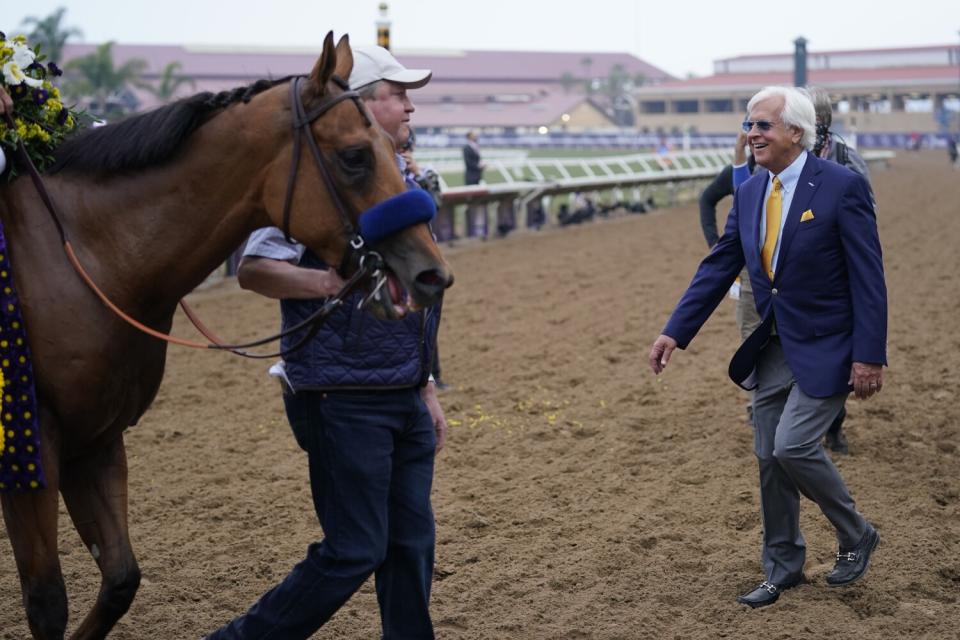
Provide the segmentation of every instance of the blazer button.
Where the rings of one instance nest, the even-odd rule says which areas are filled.
[[[777,296],[778,294],[779,293],[777,288],[773,288],[771,291],[772,295]]]

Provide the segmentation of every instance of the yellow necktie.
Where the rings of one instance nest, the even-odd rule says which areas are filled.
[[[772,263],[780,228],[782,203],[781,190],[781,184],[778,178],[774,177],[772,190],[766,204],[765,240],[761,252],[762,264],[770,279],[774,279],[774,273]]]

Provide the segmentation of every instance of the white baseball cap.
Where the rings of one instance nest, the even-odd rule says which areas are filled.
[[[399,84],[412,89],[419,88],[427,84],[431,78],[433,72],[428,69],[407,69],[387,50],[378,46],[362,46],[352,48],[354,63],[349,79],[350,87],[355,90],[380,80],[385,80]]]

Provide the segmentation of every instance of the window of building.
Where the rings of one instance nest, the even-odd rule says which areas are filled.
[[[696,100],[677,100],[673,102],[673,113],[699,113],[699,102]]]
[[[732,99],[707,99],[705,102],[705,110],[709,113],[731,113],[734,109],[734,104]]]
[[[666,101],[640,101],[640,109],[642,113],[656,114],[659,113],[666,113]]]

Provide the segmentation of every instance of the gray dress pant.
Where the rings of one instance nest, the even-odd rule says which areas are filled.
[[[774,335],[761,352],[756,367],[758,385],[753,400],[755,438],[754,447],[759,463],[763,533],[762,561],[768,582],[787,585],[801,577],[805,560],[805,543],[799,528],[800,498],[801,493],[816,503],[836,530],[840,548],[855,547],[866,531],[866,520],[857,511],[853,500],[840,474],[820,444],[826,431],[844,405],[847,393],[825,398],[814,398],[805,394],[797,384],[785,358],[780,340]]]

